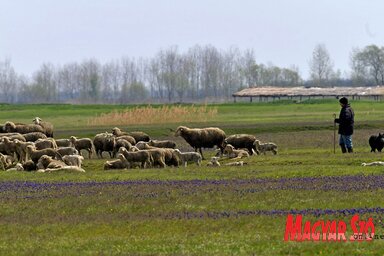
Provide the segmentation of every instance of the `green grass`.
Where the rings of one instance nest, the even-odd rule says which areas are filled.
[[[368,137],[382,130],[383,124],[384,104],[380,102],[352,102],[356,115],[356,131],[354,135],[355,153],[342,155],[337,147],[333,154],[333,134],[332,113],[340,111],[337,102],[326,100],[297,103],[290,102],[214,104],[219,109],[216,118],[206,123],[197,123],[166,125],[126,126],[126,130],[136,129],[145,131],[155,138],[175,139],[180,147],[188,149],[188,145],[180,138],[174,138],[167,128],[174,128],[180,125],[199,127],[212,126],[222,127],[228,133],[252,133],[263,141],[273,141],[279,145],[279,155],[253,156],[245,160],[248,164],[242,167],[206,167],[206,159],[201,167],[190,165],[186,168],[115,170],[103,171],[104,159],[85,160],[83,166],[87,173],[53,173],[3,172],[0,176],[1,187],[15,181],[24,181],[48,184],[40,189],[7,189],[0,187],[0,226],[1,232],[0,255],[125,255],[134,254],[167,255],[171,254],[206,255],[383,255],[383,241],[338,243],[332,242],[283,242],[286,215],[265,216],[261,215],[193,218],[177,217],[186,213],[211,214],[215,212],[234,212],[248,210],[330,209],[371,208],[384,206],[383,188],[367,185],[363,189],[335,190],[307,189],[272,189],[271,184],[242,184],[235,181],[251,181],[259,178],[278,179],[285,178],[339,176],[364,177],[381,177],[384,173],[383,167],[362,167],[360,163],[382,160],[382,154],[369,152]],[[0,121],[28,122],[36,115],[54,123],[58,136],[63,137],[71,135],[90,136],[113,127],[87,127],[85,120],[98,114],[126,108],[127,106],[88,105],[82,106],[60,105],[0,105]],[[382,223],[384,216],[377,214],[364,214],[359,217],[365,220],[373,216],[377,235],[384,234]],[[173,181],[234,181],[229,185],[212,184],[197,186],[188,184],[180,186]],[[303,219],[315,221],[319,219],[344,220],[348,225],[351,216],[335,215],[318,216],[306,215]],[[144,184],[120,185],[102,185],[88,186],[89,182],[120,182],[141,180]],[[83,182],[84,186],[54,186],[67,182]],[[146,184],[153,181],[170,181],[174,185]],[[204,150],[207,159],[214,154],[213,150]],[[359,181],[353,181],[355,185],[359,188]],[[231,162],[225,159],[222,163]]]

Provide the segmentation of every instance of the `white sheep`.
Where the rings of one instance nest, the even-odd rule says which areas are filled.
[[[266,143],[262,143],[258,140],[255,140],[254,144],[256,148],[256,152],[260,152],[261,153],[266,154],[267,151],[272,151],[276,156],[277,152],[277,145],[274,143],[270,142]]]
[[[227,154],[228,158],[241,159],[239,158],[245,157],[249,157],[249,153],[245,150],[240,149],[236,149],[230,144],[225,145],[224,154]]]
[[[70,139],[73,145],[79,153],[81,156],[81,150],[85,150],[89,153],[88,154],[90,160],[92,157],[92,153],[94,150],[94,148],[92,140],[89,138],[83,138],[79,139],[74,136],[71,136]]]
[[[186,167],[188,162],[193,162],[197,164],[195,165],[201,166],[202,157],[200,153],[196,152],[180,152],[180,150],[179,149],[175,149],[174,151],[179,157],[181,161],[185,168]]]
[[[222,166],[221,165],[218,160],[219,160],[219,157],[214,156],[213,158],[212,156],[210,162],[207,163],[207,166],[218,167]]]
[[[74,166],[81,167],[82,163],[82,162],[84,159],[84,157],[79,155],[66,155],[62,157],[62,160],[69,166]]]

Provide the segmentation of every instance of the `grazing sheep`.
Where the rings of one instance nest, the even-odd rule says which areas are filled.
[[[42,169],[53,168],[63,168],[61,167],[67,166],[63,161],[54,159],[51,157],[47,155],[42,155],[39,159],[37,163],[37,168],[38,170]]]
[[[79,153],[81,156],[81,150],[85,150],[88,152],[89,158],[90,160],[92,157],[92,153],[94,149],[93,143],[91,139],[87,138],[84,138],[78,139],[74,136],[72,136],[71,135],[70,140],[76,149]]]
[[[118,137],[126,135],[132,136],[135,140],[136,143],[140,141],[148,142],[150,139],[149,135],[145,133],[140,131],[128,132],[122,132],[118,127],[114,127],[112,130],[113,136],[114,134],[117,138]],[[134,144],[133,142],[132,144]]]
[[[181,163],[185,166],[183,167],[187,167],[187,163],[189,162],[193,162],[197,164],[195,165],[201,166],[202,156],[197,152],[180,152],[180,150],[176,149],[175,148],[176,155],[177,153],[181,161]]]
[[[127,141],[133,145],[137,144],[136,143],[136,139],[135,141],[134,137],[127,135],[123,135],[121,136],[116,136],[116,140],[121,139],[123,139]]]
[[[365,166],[384,166],[384,162],[380,161],[374,161],[376,162],[367,163],[363,163],[360,165]]]
[[[148,142],[140,141],[138,142],[137,142],[135,146],[140,150],[151,149],[157,149],[157,147],[150,146],[149,147]]]
[[[224,150],[224,153],[227,154],[228,158],[241,159],[239,158],[245,157],[249,157],[249,153],[245,150],[239,149],[235,149],[231,144],[227,144]]]
[[[371,152],[376,152],[376,149],[379,152],[381,152],[384,147],[384,134],[379,133],[379,135],[374,135],[370,136],[369,140],[369,144],[371,148]]]
[[[16,124],[12,122],[9,121],[4,124],[4,130],[7,132],[17,132],[21,134],[24,134],[34,132],[38,132],[45,133],[45,131],[40,125],[32,124]]]
[[[63,162],[69,166],[74,166],[81,167],[82,163],[82,162],[84,159],[84,157],[79,155],[66,155],[62,157]]]
[[[113,134],[105,132],[106,133],[101,133],[96,135],[94,138],[93,142],[96,153],[99,158],[102,158],[102,153],[105,151],[107,151],[112,159],[113,155],[113,153],[116,141],[116,139],[113,135]]]
[[[272,151],[276,156],[277,152],[277,146],[276,144],[271,142],[265,143],[260,143],[260,141],[259,140],[255,140],[254,145],[255,143],[256,151],[266,154],[267,151]]]
[[[38,140],[39,139],[46,139],[48,138],[44,133],[40,132],[33,132],[24,134],[23,133],[23,137],[25,138],[25,141],[34,142]]]
[[[39,150],[47,148],[51,148],[56,149],[57,147],[56,141],[52,138],[47,138],[49,139],[39,139],[36,141],[35,142],[35,146],[37,150]]]
[[[213,127],[200,129],[198,128],[190,128],[183,126],[179,126],[175,132],[175,136],[180,136],[184,138],[188,144],[194,148],[196,153],[199,148],[200,153],[204,159],[202,152],[202,148],[211,148],[215,146],[219,147],[223,152],[224,146],[224,141],[226,137],[225,132],[218,128]]]
[[[49,137],[53,138],[53,125],[51,123],[43,121],[41,118],[37,117],[36,116],[33,120],[33,124],[41,126],[44,130],[44,134]]]
[[[80,153],[73,147],[60,147],[62,148],[57,148],[56,151],[61,157],[67,155],[77,155]]]
[[[168,140],[161,140],[163,141],[157,140],[151,140],[147,143],[150,147],[151,146],[159,148],[172,148],[172,149],[176,148],[176,143],[174,141]]]
[[[219,160],[219,157],[214,157],[216,156],[212,157],[211,158],[210,162],[207,163],[207,166],[218,167],[222,166],[221,165],[218,160]]]
[[[68,147],[72,146],[72,144],[70,140],[71,139],[57,139],[55,140],[58,147]]]
[[[27,159],[31,159],[34,163],[37,163],[41,156],[45,155],[49,156],[54,157],[58,156],[58,154],[56,151],[56,150],[49,148],[40,150],[36,150],[34,146],[29,145],[26,147],[27,155]],[[61,157],[60,154],[59,157]]]
[[[151,153],[146,150],[142,150],[134,152],[130,152],[125,149],[126,148],[121,147],[118,152],[124,156],[128,162],[130,164],[126,167],[129,168],[131,168],[131,164],[132,165],[135,163],[141,163],[141,167],[144,168],[147,166],[151,166],[152,161],[153,163],[153,157],[152,159]]]
[[[250,155],[252,155],[254,150],[255,152],[256,150],[254,143],[255,139],[256,141],[256,137],[254,135],[244,134],[234,134],[236,135],[231,135],[226,138],[225,140],[225,144],[230,144],[236,149],[247,149]]]

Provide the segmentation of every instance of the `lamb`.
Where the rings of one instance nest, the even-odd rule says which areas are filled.
[[[371,148],[371,152],[376,152],[376,149],[379,152],[381,152],[384,147],[384,134],[379,133],[379,135],[378,136],[374,135],[370,136],[369,140],[369,144]]]
[[[25,163],[27,160],[27,146],[33,146],[34,148],[34,143],[32,142],[25,142],[17,140],[14,140],[14,141],[16,148],[17,155],[19,156],[19,160],[21,163]]]
[[[118,137],[126,135],[132,136],[135,140],[136,143],[140,141],[148,142],[150,139],[149,135],[145,133],[140,131],[129,132],[122,132],[118,127],[114,127],[112,130],[113,136],[114,134],[117,138]],[[133,142],[132,144],[134,144]]]
[[[16,153],[16,159],[19,160],[21,159],[21,157],[18,153],[17,146],[14,141],[12,141],[7,137],[3,137],[2,140],[3,145],[4,143],[4,148],[7,155],[14,156]]]
[[[21,134],[24,134],[32,132],[38,132],[45,133],[45,131],[40,125],[32,124],[16,124],[12,122],[9,121],[4,124],[4,130],[7,132],[17,132]]]
[[[69,166],[74,166],[81,167],[82,163],[82,162],[84,159],[84,157],[79,155],[66,155],[62,157],[63,162]]]
[[[113,154],[114,146],[115,148],[116,139],[113,135],[113,134],[105,132],[106,133],[101,133],[96,135],[94,138],[93,142],[96,153],[99,158],[102,158],[102,153],[105,151],[107,151],[112,159]]]
[[[150,140],[148,143],[149,147],[150,146],[161,148],[174,148],[172,149],[176,148],[176,143],[174,141],[168,140]]]
[[[34,146],[29,145],[26,147],[27,155],[27,159],[31,159],[34,163],[37,163],[41,156],[45,155],[49,156],[54,157],[58,156],[58,154],[56,151],[56,150],[49,148],[40,150],[36,150]],[[59,157],[61,157],[60,154]]]
[[[72,146],[72,144],[70,140],[71,139],[57,139],[55,140],[58,147],[68,147]]]
[[[130,152],[128,151],[124,148],[120,148],[118,152],[124,156],[128,162],[129,164],[128,168],[130,168],[132,164],[137,163],[141,163],[141,167],[144,168],[147,166],[151,166],[152,161],[153,163],[153,157],[152,159],[151,153],[146,150],[143,150],[134,152]]]
[[[260,143],[260,141],[259,140],[255,140],[254,145],[255,143],[256,150],[262,153],[266,154],[267,151],[272,151],[276,156],[277,152],[277,146],[276,144],[271,142],[265,143]]]
[[[49,137],[53,138],[53,125],[51,123],[43,121],[41,118],[37,117],[36,116],[33,120],[33,124],[41,126],[44,130],[44,134]]]
[[[65,167],[51,168],[41,169],[36,172],[44,173],[48,172],[48,173],[52,172],[63,171],[68,171],[81,172],[85,173],[85,170],[82,168],[75,166],[63,166]]]
[[[190,128],[183,126],[179,126],[175,132],[175,136],[180,136],[184,138],[188,144],[194,148],[196,153],[199,148],[200,153],[204,159],[202,152],[203,147],[207,148],[211,148],[215,146],[219,147],[223,152],[224,146],[224,142],[226,135],[224,131],[218,128],[213,127],[198,129],[200,128]]]
[[[245,134],[234,134],[236,135],[231,135],[226,138],[225,140],[225,144],[230,144],[236,149],[247,149],[250,155],[253,155],[254,151],[256,152],[256,148],[255,147],[254,142],[256,139],[257,138],[253,135]]]
[[[207,166],[218,167],[222,166],[221,165],[218,160],[219,160],[219,157],[214,157],[216,156],[212,157],[211,158],[210,162],[207,163]]]
[[[224,150],[224,153],[226,153],[229,159],[230,158],[239,159],[243,157],[249,157],[249,153],[246,150],[236,149],[230,144],[227,144]]]
[[[180,152],[180,150],[176,149],[175,148],[176,155],[177,153],[181,161],[181,163],[185,166],[183,167],[187,167],[187,163],[190,162],[194,162],[197,164],[195,165],[201,166],[202,156],[197,152]]]
[[[90,160],[92,157],[92,153],[94,149],[93,143],[91,139],[87,138],[84,138],[78,139],[74,136],[71,136],[70,139],[72,143],[76,149],[79,153],[81,156],[81,150],[85,150],[89,153],[88,154]]]
[[[47,148],[51,148],[56,149],[57,147],[56,141],[52,138],[47,138],[49,139],[39,139],[36,141],[35,142],[35,146],[37,150],[39,150]]]
[[[128,163],[123,155],[124,161],[120,158],[122,158],[120,153],[119,155],[118,153],[118,159],[110,161],[106,161],[104,165],[104,170],[115,169],[123,169],[127,168],[127,165]]]
[[[30,132],[32,133],[27,133],[22,135],[25,139],[25,141],[35,142],[36,141],[39,139],[46,139],[48,138],[44,133],[40,132]]]

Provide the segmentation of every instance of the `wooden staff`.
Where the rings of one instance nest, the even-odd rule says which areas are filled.
[[[336,124],[335,117],[336,119],[336,115],[335,113],[333,114],[334,120],[334,133],[333,140],[334,154],[336,153]]]

